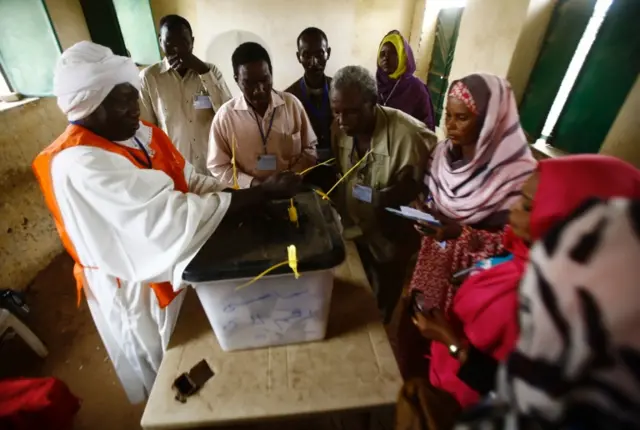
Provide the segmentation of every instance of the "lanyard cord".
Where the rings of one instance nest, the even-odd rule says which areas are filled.
[[[277,107],[274,106],[271,116],[268,129],[265,135],[262,125],[258,118],[258,116],[254,108],[253,112],[255,120],[259,130],[262,140],[264,148],[265,154],[267,153],[267,142],[272,129],[275,113]]]
[[[372,147],[365,155],[346,172],[326,193],[323,193],[318,190],[315,191],[321,195],[324,200],[329,200],[329,194],[343,181],[365,160],[366,160],[373,151]]]
[[[383,106],[386,106],[389,100],[395,91],[400,81],[399,78],[393,87],[391,91],[384,101],[383,104]]]
[[[143,165],[147,168],[152,168],[152,161],[150,156],[148,152],[144,146],[138,139],[137,137],[134,137],[134,140],[139,148],[144,154],[146,159],[146,164],[145,162],[140,160],[134,153],[129,152],[139,163]]]
[[[319,119],[325,116],[325,113],[328,109],[329,101],[329,97],[328,84],[325,78],[323,89],[321,106],[319,112],[316,106],[312,103],[311,99],[308,93],[308,88],[304,76],[300,80],[300,87],[303,98],[306,105],[308,105],[313,114],[314,117]]]

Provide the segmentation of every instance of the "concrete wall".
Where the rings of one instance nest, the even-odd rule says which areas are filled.
[[[545,31],[553,9],[554,0],[511,0],[507,2],[500,0],[468,0],[461,22],[455,54],[450,75],[453,80],[474,72],[483,71],[509,78],[517,91],[523,90],[528,80],[528,76],[536,60]]]
[[[31,164],[37,153],[53,141],[66,127],[66,119],[58,109],[54,99],[47,98],[29,102],[21,106],[0,112],[0,202],[0,289],[6,288],[23,289],[56,255],[63,250],[51,218],[31,169]]]
[[[280,0],[259,1],[253,0],[150,0],[155,22],[166,14],[175,13],[181,14],[190,21],[194,30],[196,55],[220,67],[234,95],[240,93],[233,80],[230,57],[237,45],[245,41],[255,41],[263,44],[271,54],[274,71],[274,87],[283,90],[302,75],[302,69],[295,56],[296,48],[296,39],[300,31],[309,26],[317,26],[327,33],[332,49],[332,55],[326,71],[331,75],[340,67],[351,64],[359,64],[375,70],[378,45],[383,36],[392,29],[398,29],[408,37],[410,32],[416,0],[332,0],[314,1]]]
[[[533,69],[544,40],[545,34],[554,10],[555,1],[545,0],[530,0],[522,26],[506,76],[512,86],[517,102],[520,103],[528,82],[530,74]]]
[[[601,148],[601,153],[619,157],[631,163],[640,169],[640,122],[639,118],[640,108],[640,76],[636,81],[619,112]]]
[[[438,14],[442,9],[438,6],[433,6],[433,2],[427,0],[420,17],[417,15],[421,12],[416,8],[416,15],[412,32],[412,45],[416,59],[416,71],[415,75],[421,79],[426,80],[429,70],[435,40]],[[417,38],[414,33],[417,31],[421,33]]]
[[[90,34],[83,14],[81,6],[78,0],[45,0],[46,5],[59,41],[63,50],[82,40],[91,40]]]
[[[8,109],[0,110],[0,195],[0,289],[7,288],[22,289],[63,250],[50,215],[31,169],[31,163],[37,154],[54,140],[66,127],[66,119],[59,110],[54,98],[44,98],[38,100],[24,101]],[[90,40],[88,29],[78,0],[46,0],[47,7],[63,50],[81,40]]]

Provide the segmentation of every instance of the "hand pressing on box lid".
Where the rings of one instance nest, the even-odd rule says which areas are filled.
[[[268,198],[273,199],[286,199],[294,197],[300,190],[302,183],[302,177],[292,172],[288,171],[275,174],[266,179],[261,185]]]

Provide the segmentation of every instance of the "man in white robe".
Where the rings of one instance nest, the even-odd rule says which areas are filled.
[[[138,93],[139,87],[138,70],[130,59],[113,55],[108,48],[88,42],[80,42],[62,53],[55,73],[54,90],[59,105],[71,123],[62,135],[36,158],[33,167],[65,247],[77,263],[74,272],[84,290],[92,316],[130,401],[136,403],[145,400],[151,388],[177,318],[184,294],[174,293],[182,288],[182,272],[201,247],[217,228],[224,216],[252,210],[271,198],[287,198],[295,194],[300,180],[290,173],[278,175],[257,188],[228,192],[212,178],[197,174],[175,149],[164,132],[156,127],[139,121]]]

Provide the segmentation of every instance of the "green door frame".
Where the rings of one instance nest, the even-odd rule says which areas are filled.
[[[640,38],[638,34],[640,22],[640,0],[615,0],[611,5],[560,115],[548,143],[558,148],[571,153],[598,153],[619,111],[636,80],[640,69]]]
[[[519,107],[521,123],[530,141],[534,142],[540,137],[545,122],[569,65],[594,10],[596,0],[560,0],[556,6],[549,24],[542,46]]]
[[[98,44],[109,47],[116,55],[128,56],[127,51],[113,3],[111,0],[79,0],[85,17],[92,41]]]

